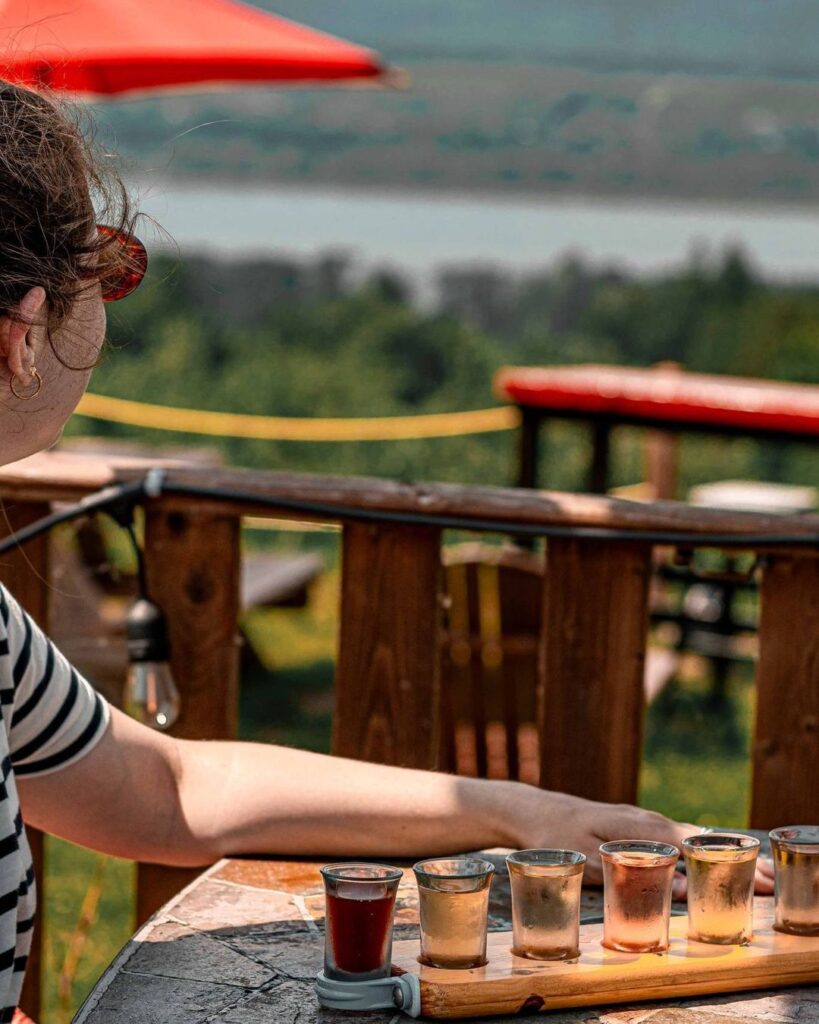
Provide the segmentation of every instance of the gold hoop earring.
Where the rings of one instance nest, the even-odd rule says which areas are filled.
[[[35,390],[29,394],[22,394],[15,389],[15,376],[13,373],[10,381],[10,388],[13,395],[20,400],[25,401],[31,400],[39,394],[42,387],[42,378],[36,367],[32,366],[29,372],[30,376],[35,384]]]

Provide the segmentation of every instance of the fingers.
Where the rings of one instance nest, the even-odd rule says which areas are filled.
[[[774,874],[773,863],[767,858],[758,858],[756,867],[755,882],[755,893],[762,895],[771,895],[774,891]]]
[[[588,884],[601,885],[603,881],[602,864],[598,850],[594,849],[587,852],[587,861],[584,869],[583,884]]]
[[[612,806],[609,813],[600,824],[597,831],[602,835],[605,831],[605,838],[613,840],[622,839],[641,839],[669,843],[678,847],[683,839],[701,832],[702,828],[693,824],[678,822],[656,812],[643,810],[627,805]]]
[[[685,875],[680,872],[676,872],[672,881],[672,899],[675,901],[681,901],[686,899],[687,895],[687,879]]]
[[[679,847],[683,839],[699,834],[703,831],[703,827],[687,823],[672,822],[674,830],[675,836],[672,842]]]

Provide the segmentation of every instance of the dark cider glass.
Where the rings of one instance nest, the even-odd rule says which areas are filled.
[[[325,885],[325,972],[328,977],[346,980],[371,980],[390,976],[394,906],[398,884],[402,876],[400,869],[380,864],[331,864],[321,869]]]

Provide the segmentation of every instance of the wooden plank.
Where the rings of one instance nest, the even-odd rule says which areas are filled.
[[[437,529],[350,524],[344,528],[342,572],[341,617],[332,748],[335,754],[390,764],[427,768],[436,768],[439,758],[440,722],[439,663],[440,575],[440,535]]]
[[[541,786],[599,800],[627,803],[636,801],[642,735],[644,662],[648,616],[648,588],[651,565],[649,548],[623,543],[551,539],[547,547],[544,598],[541,676],[543,698],[540,703]]]
[[[503,682],[505,694],[510,777],[536,784],[539,778],[539,746],[536,733],[538,716],[539,668],[538,649],[542,618],[543,559],[539,554],[523,553],[515,559],[507,552],[506,563],[499,566],[499,585],[503,639]]]
[[[166,613],[171,647],[171,668],[181,696],[181,714],[172,731],[175,736],[191,739],[222,739],[235,737],[237,731],[239,650],[237,639],[240,570],[239,521],[235,518],[195,514],[167,513],[157,506],[150,506],[146,516],[145,560],[149,594]],[[195,870],[140,864],[138,870],[137,903],[138,922],[144,921],[199,872]]]
[[[470,743],[469,771],[465,770],[463,755],[459,748],[457,730],[460,719],[461,696],[469,687],[471,652],[471,641],[467,599],[467,565],[457,563],[445,566],[443,574],[444,599],[442,603],[443,609],[443,630],[441,638],[440,691],[441,727],[438,766],[441,771],[458,774],[475,775],[474,759]]]
[[[49,540],[47,534],[32,540],[0,557],[0,578],[20,603],[45,631],[48,627],[49,595]],[[21,1007],[36,1020],[40,1013],[40,993],[42,966],[43,910],[47,897],[44,874],[44,850],[43,833],[29,826],[26,831],[34,865],[38,897],[32,943],[21,999]],[[6,504],[0,516],[0,538],[36,521],[49,514],[51,510],[49,503],[26,503]]]
[[[343,515],[272,509],[257,499],[281,499],[333,504],[350,510],[419,512],[471,520],[491,518],[503,524],[580,525],[631,530],[669,529],[684,532],[725,532],[747,535],[752,549],[754,534],[778,532],[806,536],[819,536],[819,515],[807,515],[786,519],[772,514],[698,508],[671,502],[642,503],[602,496],[443,484],[412,484],[364,478],[267,472],[213,467],[167,465],[167,482],[170,487],[205,486],[241,492],[247,497],[216,499],[165,494],[162,499],[163,507],[221,515],[258,514],[270,517],[338,521]],[[118,481],[137,479],[146,473],[147,461],[72,455],[57,452],[45,453],[0,469],[0,495],[28,500],[63,500],[76,498]]]
[[[580,956],[577,961],[544,963],[512,956],[510,932],[494,932],[488,936],[486,967],[470,970],[441,970],[418,964],[418,940],[395,942],[392,961],[399,971],[420,977],[422,1018],[455,1019],[552,1010],[571,1007],[588,1007],[819,983],[819,937],[796,937],[772,931],[772,901],[756,901],[753,943],[747,946],[716,946],[687,940],[687,917],[673,917],[670,926],[671,945],[669,955],[620,953],[601,947],[602,925],[581,925]]]
[[[489,756],[487,738],[487,716],[493,673],[490,667],[488,672],[484,657],[485,627],[483,620],[483,610],[487,602],[487,592],[486,566],[474,564],[466,566],[467,600],[468,617],[470,625],[470,639],[478,642],[471,644],[469,683],[466,703],[468,718],[473,730],[476,768],[476,777],[487,778],[489,773]]]
[[[814,558],[778,557],[770,560],[764,569],[761,586],[761,611],[759,633],[760,653],[757,677],[757,702],[755,740],[753,751],[753,787],[751,820],[755,828],[772,828],[779,825],[819,820],[819,563]]]

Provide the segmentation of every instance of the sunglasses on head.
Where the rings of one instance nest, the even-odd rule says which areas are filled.
[[[108,241],[100,252],[98,268],[94,275],[101,285],[103,302],[117,301],[131,294],[141,283],[146,273],[148,262],[148,255],[144,244],[134,236],[128,233],[107,225],[98,225],[97,230],[99,235]]]

